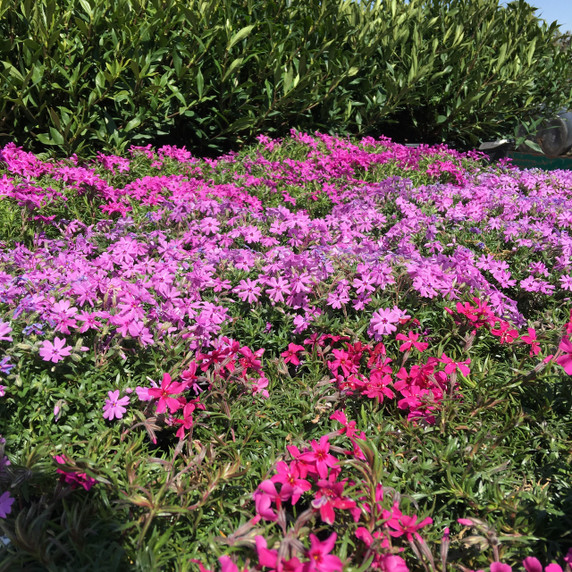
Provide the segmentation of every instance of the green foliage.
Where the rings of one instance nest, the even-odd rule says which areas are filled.
[[[211,154],[250,141],[257,132],[281,135],[293,128],[362,134],[385,134],[429,142],[449,140],[462,145],[511,132],[516,121],[555,109],[570,100],[570,53],[551,42],[557,28],[540,23],[529,4],[520,0],[501,8],[497,0],[409,0],[375,1],[237,0],[170,1],[96,0],[3,0],[0,10],[0,137],[33,148],[68,155],[73,153],[92,154],[97,150],[120,152],[129,145],[161,141],[186,145]]]

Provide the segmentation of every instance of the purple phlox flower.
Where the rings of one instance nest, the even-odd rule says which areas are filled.
[[[9,374],[12,369],[14,366],[14,364],[11,364],[10,361],[11,357],[9,356],[4,356],[0,362],[0,372],[2,373]]]
[[[119,399],[119,390],[118,390],[108,392],[108,398],[103,408],[103,417],[109,420],[117,419],[121,419],[126,411],[125,405],[126,405],[130,402],[129,396],[125,396]]]
[[[13,341],[12,337],[8,335],[12,330],[12,329],[9,323],[5,322],[0,322],[0,341],[9,341],[9,342]]]
[[[12,505],[15,499],[14,499],[7,490],[0,496],[0,518],[5,518],[10,513],[12,509]]]

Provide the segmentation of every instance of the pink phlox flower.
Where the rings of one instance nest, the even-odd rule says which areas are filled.
[[[334,572],[343,570],[343,564],[339,557],[330,554],[335,545],[337,535],[334,531],[331,536],[322,542],[314,534],[310,534],[310,539],[311,545],[307,553],[309,561],[304,563],[303,572]]]
[[[399,347],[399,351],[407,351],[414,347],[421,352],[427,349],[429,344],[425,342],[419,342],[418,340],[420,334],[409,331],[407,336],[398,332],[395,339],[406,342]]]
[[[188,430],[192,428],[194,424],[193,413],[196,409],[205,409],[204,405],[200,403],[199,398],[195,399],[187,402],[183,407],[182,414],[183,412],[183,419],[175,418],[173,422],[181,425],[177,431],[176,436],[180,439],[184,439],[185,435],[185,430]]]
[[[258,279],[252,280],[248,278],[240,281],[240,283],[235,287],[233,291],[237,293],[239,298],[243,301],[251,304],[255,303],[258,299],[261,293],[261,287],[258,286],[259,281]]]
[[[559,345],[559,350],[566,353],[563,355],[559,356],[556,360],[557,363],[562,366],[565,371],[568,375],[572,375],[572,342],[568,336],[565,336],[561,341]]]
[[[418,532],[422,528],[430,524],[434,521],[429,517],[419,521],[417,515],[408,516],[403,514],[400,510],[397,505],[394,505],[391,511],[384,511],[384,518],[388,518],[387,524],[392,530],[388,532],[391,536],[398,537],[405,535],[408,541],[412,543],[414,535],[420,542],[422,540]]]
[[[263,347],[254,352],[249,348],[249,347],[245,346],[240,348],[240,353],[243,357],[239,360],[241,365],[245,369],[252,369],[258,373],[262,373],[262,364],[260,359],[265,351]]]
[[[379,558],[379,569],[383,572],[409,572],[409,569],[404,560],[401,556],[393,554],[382,554]]]
[[[540,562],[537,558],[533,557],[528,557],[523,560],[522,564],[527,572],[543,572],[543,568]]]
[[[265,376],[261,376],[255,380],[249,380],[252,395],[256,395],[258,394],[265,399],[269,398],[269,393],[267,389],[269,384],[269,380]]]
[[[282,501],[288,499],[288,491],[283,494],[277,491],[274,483],[270,480],[266,480],[261,483],[253,494],[253,498],[255,502],[255,509],[258,515],[259,515],[266,520],[272,521],[276,521],[278,517],[272,508],[274,504],[279,511],[282,505]]]
[[[441,358],[439,358],[439,362],[446,364],[444,370],[446,374],[450,374],[458,369],[462,375],[466,376],[470,373],[470,369],[467,364],[469,364],[471,360],[470,359],[460,362],[456,362],[451,358],[448,357],[443,353]]]
[[[53,343],[45,339],[40,348],[39,353],[44,361],[50,361],[54,363],[57,363],[65,357],[70,355],[71,353],[72,346],[66,345],[65,339],[61,339],[58,337],[54,337]]]
[[[328,475],[328,468],[332,468],[337,467],[339,463],[338,459],[329,453],[330,445],[328,436],[326,435],[321,437],[319,442],[312,440],[311,445],[312,450],[301,454],[299,459],[306,463],[315,467],[315,471],[319,475],[321,479],[326,479]]]
[[[391,376],[387,373],[385,368],[379,368],[374,370],[370,373],[370,377],[366,384],[365,388],[362,389],[363,394],[373,399],[373,398],[377,399],[379,403],[383,403],[384,397],[391,398],[395,397],[395,393],[388,387],[392,382]]]
[[[181,378],[186,386],[193,390],[195,394],[199,394],[202,390],[198,383],[197,369],[199,364],[196,362],[192,362],[186,370],[181,373]]]
[[[126,412],[125,404],[126,406],[130,400],[129,396],[125,396],[120,399],[119,396],[120,391],[118,389],[114,391],[109,391],[107,400],[103,407],[103,417],[111,421],[115,418],[120,420]]]
[[[265,538],[259,535],[258,534],[255,538],[256,547],[259,564],[266,568],[271,568],[270,572],[301,572],[302,568],[302,565],[296,557],[286,560],[279,558],[277,549],[272,550],[267,548],[267,542]]]
[[[186,389],[186,385],[183,383],[173,382],[169,374],[165,373],[163,376],[162,382],[160,388],[150,388],[148,391],[148,395],[152,398],[158,399],[156,413],[159,414],[164,413],[168,408],[171,414],[175,412],[182,407],[181,401],[173,395],[179,395]]]
[[[282,484],[281,493],[283,500],[289,500],[295,506],[302,494],[312,488],[311,483],[301,476],[300,471],[300,465],[293,462],[289,464],[283,461],[279,461],[276,465],[277,474],[270,478],[272,482]]]
[[[393,309],[384,308],[377,310],[373,313],[370,323],[369,332],[376,340],[379,340],[381,336],[389,335],[397,330],[396,324],[400,323],[400,318],[401,314]]]
[[[139,400],[142,401],[150,401],[154,398],[149,394],[150,389],[157,388],[158,388],[158,386],[155,381],[151,381],[153,387],[149,388],[138,386],[135,389],[137,395]]]
[[[356,360],[352,358],[348,352],[344,350],[333,349],[332,353],[336,359],[332,361],[328,362],[328,367],[333,371],[338,370],[336,369],[341,368],[343,375],[346,377],[353,373],[357,373],[359,365],[359,362],[356,363]]]
[[[529,356],[537,355],[540,351],[540,345],[538,341],[537,341],[535,329],[531,328],[528,328],[528,335],[521,336],[521,340],[527,344],[531,346],[530,352]]]
[[[499,562],[492,562],[490,566],[490,572],[512,572],[512,567],[509,565]]]
[[[300,361],[297,354],[305,349],[304,347],[293,343],[289,343],[288,348],[285,352],[282,352],[281,355],[284,359],[284,363],[291,363],[294,365],[299,365]]]
[[[15,500],[7,490],[0,495],[0,518],[6,518],[7,515],[11,513],[12,507]]]
[[[518,331],[514,329],[510,329],[510,324],[502,320],[498,320],[500,323],[498,328],[491,328],[491,333],[496,336],[500,338],[501,344],[506,343],[511,343],[519,337]]]
[[[66,471],[58,468],[56,471],[60,476],[60,480],[70,485],[74,489],[80,486],[89,491],[97,482],[97,480],[89,476],[85,473],[81,473],[76,471]],[[57,455],[53,457],[56,462],[61,465],[67,465],[71,461],[64,455]]]
[[[335,520],[335,514],[334,509],[339,509],[344,510],[356,508],[356,502],[348,498],[342,496],[345,481],[337,482],[335,476],[333,479],[331,474],[329,479],[320,479],[317,483],[319,490],[316,492],[315,497],[311,504],[314,509],[319,510],[321,519],[328,524],[332,524]]]

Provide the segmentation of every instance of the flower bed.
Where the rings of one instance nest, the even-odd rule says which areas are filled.
[[[570,563],[571,451],[572,285],[572,172],[519,171],[508,164],[487,168],[477,154],[460,154],[443,146],[412,149],[381,139],[350,140],[294,132],[283,142],[260,136],[258,146],[214,160],[196,158],[182,148],[132,148],[128,157],[100,156],[92,161],[44,161],[10,144],[1,151],[0,208],[0,319],[3,460],[0,466],[0,524],[7,543],[2,554],[8,565],[105,569],[203,569],[219,560],[223,570],[388,570],[492,567],[526,564],[527,571],[554,560]]]

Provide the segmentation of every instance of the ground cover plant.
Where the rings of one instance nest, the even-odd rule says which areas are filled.
[[[45,161],[10,143],[0,153],[0,434],[1,570],[387,570],[564,570],[571,565],[572,279],[572,172],[520,171],[505,163],[489,167],[476,153],[461,154],[444,146],[408,148],[384,138],[355,140],[294,132],[282,140],[260,136],[257,145],[216,159],[199,159],[180,147],[132,147],[127,155]]]

